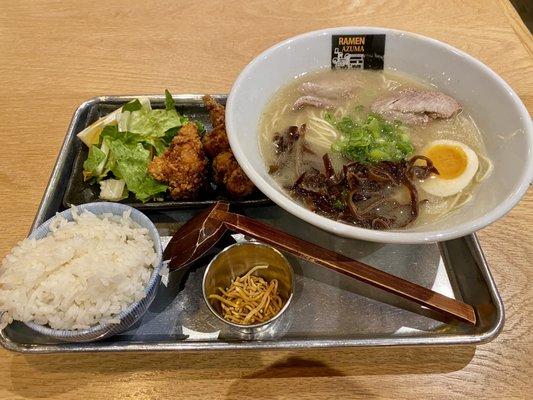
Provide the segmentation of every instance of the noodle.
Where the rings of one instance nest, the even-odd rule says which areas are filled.
[[[493,164],[490,159],[479,153],[478,158],[483,162],[485,166],[485,170],[483,171],[484,167],[483,169],[480,162],[480,166],[478,171],[475,177],[476,182],[480,182],[488,178],[491,174],[494,168]]]
[[[324,147],[329,151],[332,144],[337,140],[339,135],[333,126],[323,119],[313,113],[308,119],[307,128],[306,140],[317,146]]]
[[[223,318],[228,321],[239,324],[248,325],[266,322],[278,314],[283,305],[283,301],[278,293],[278,282],[275,278],[269,282],[262,278],[253,274],[255,271],[268,268],[268,265],[257,265],[248,271],[244,276],[233,279],[229,287],[225,288],[218,287],[218,291],[222,294],[213,294],[209,295],[209,299],[220,301]]]
[[[454,199],[451,206],[450,205],[450,209],[438,215],[435,219],[435,221],[439,221],[449,216],[458,210],[463,207],[473,199],[473,197],[471,194],[459,193]]]

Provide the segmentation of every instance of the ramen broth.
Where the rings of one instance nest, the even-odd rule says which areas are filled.
[[[336,172],[341,171],[343,166],[354,160],[348,159],[339,152],[332,150],[332,144],[341,139],[342,135],[327,119],[327,112],[338,120],[345,116],[361,121],[371,113],[371,105],[377,99],[405,89],[439,90],[435,86],[396,71],[332,70],[328,69],[306,74],[297,78],[278,90],[266,106],[260,121],[260,150],[267,168],[272,176],[284,190],[288,191],[303,171],[312,168],[324,171],[323,155],[327,153]],[[481,134],[474,121],[465,109],[448,119],[430,119],[428,123],[414,126],[402,124],[409,137],[414,150],[412,154],[417,156],[430,142],[446,139],[460,142],[471,148],[477,156],[479,161],[475,176],[466,187],[452,196],[436,196],[424,191],[418,178],[413,181],[418,191],[419,207],[418,217],[407,226],[411,227],[439,220],[470,201],[476,184],[490,174],[492,165],[487,157]],[[286,131],[290,127],[300,127],[305,124],[302,164],[299,169],[290,164],[279,169],[280,157],[276,135]],[[318,83],[321,87],[344,88],[351,92],[353,96],[340,96],[334,100],[335,106],[325,109],[307,105],[299,109],[293,109],[295,103],[302,95],[301,85],[305,82]],[[408,201],[409,193],[404,187],[393,189],[391,195],[401,203]],[[295,160],[284,160],[290,163]]]

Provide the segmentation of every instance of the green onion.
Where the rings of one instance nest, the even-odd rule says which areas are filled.
[[[378,115],[374,114],[369,114],[364,121],[355,121],[350,116],[345,116],[338,120],[331,113],[326,113],[324,119],[341,133],[341,139],[332,144],[332,150],[340,153],[350,160],[365,163],[374,163],[382,161],[399,161],[410,157],[413,153],[413,146],[411,142],[406,128],[402,124],[388,122]]]

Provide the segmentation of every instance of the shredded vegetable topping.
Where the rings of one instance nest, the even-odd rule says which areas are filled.
[[[229,287],[224,288],[218,287],[220,294],[213,294],[209,295],[209,299],[219,301],[223,312],[222,315],[224,319],[234,323],[248,325],[265,322],[277,315],[283,306],[283,301],[278,293],[278,282],[275,278],[269,282],[262,278],[253,274],[255,271],[268,268],[268,265],[257,265],[244,275],[233,280]]]

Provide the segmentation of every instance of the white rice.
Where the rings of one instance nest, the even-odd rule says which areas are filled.
[[[99,217],[87,211],[78,215],[73,208],[73,221],[69,221],[58,215],[50,225],[50,232],[43,240],[26,239],[19,243],[4,259],[0,268],[0,321],[0,329],[15,320],[47,325],[55,329],[85,329],[100,323],[119,322],[115,316],[146,296],[145,289],[152,273],[157,256],[147,230],[138,226],[126,212],[122,217],[105,214]]]

